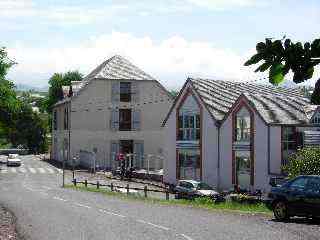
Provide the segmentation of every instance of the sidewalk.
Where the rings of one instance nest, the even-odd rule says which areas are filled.
[[[15,227],[15,223],[14,218],[11,213],[7,211],[2,207],[0,205],[0,240],[17,240],[18,238]]]

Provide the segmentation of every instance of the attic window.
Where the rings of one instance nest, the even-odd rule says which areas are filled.
[[[313,124],[320,124],[320,114],[318,111],[314,116],[311,121]]]
[[[131,83],[129,82],[120,82],[120,101],[123,102],[130,102],[131,100]]]

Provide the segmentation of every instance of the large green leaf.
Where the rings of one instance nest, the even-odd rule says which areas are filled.
[[[269,80],[272,84],[277,85],[281,83],[284,79],[284,76],[283,71],[284,65],[280,63],[272,65],[269,71]]]
[[[263,59],[263,55],[258,53],[258,54],[253,55],[247,62],[246,61],[244,65],[247,66],[258,63],[260,61]]]
[[[266,62],[264,63],[258,67],[255,71],[256,72],[260,72],[258,71],[262,72],[266,71],[272,64],[271,62]]]

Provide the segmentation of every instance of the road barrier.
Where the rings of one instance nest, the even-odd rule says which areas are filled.
[[[111,191],[117,191],[117,189],[125,189],[125,190],[128,196],[130,194],[130,190],[141,191],[145,192],[144,193],[144,197],[147,198],[148,196],[148,192],[161,193],[165,194],[166,201],[167,200],[169,200],[169,189],[166,188],[165,190],[150,189],[149,190],[147,186],[144,186],[144,188],[132,187],[128,184],[126,186],[114,185],[113,183],[109,184],[101,184],[99,181],[95,182],[89,182],[86,180],[82,181],[78,181],[75,179],[72,180],[74,186],[77,186],[77,184],[81,184],[85,186],[87,189],[88,185],[94,186],[98,189],[105,187],[106,188],[110,188]]]

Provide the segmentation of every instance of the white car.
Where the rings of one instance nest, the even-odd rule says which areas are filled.
[[[17,158],[20,156],[17,154],[9,154],[8,158],[7,159],[7,166],[21,166],[21,159]]]

